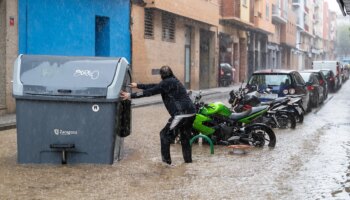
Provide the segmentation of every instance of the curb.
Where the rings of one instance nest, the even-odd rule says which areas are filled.
[[[0,131],[3,131],[11,129],[15,129],[16,127],[16,122],[11,123],[1,124],[0,125]]]

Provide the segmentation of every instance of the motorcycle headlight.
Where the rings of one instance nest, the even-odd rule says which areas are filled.
[[[247,89],[246,87],[244,90],[244,93],[248,93],[249,91],[248,87]]]
[[[295,89],[294,88],[290,88],[289,91],[289,93],[293,95],[294,93],[295,95]]]
[[[288,90],[286,89],[284,89],[283,92],[284,95],[287,95],[288,94]]]

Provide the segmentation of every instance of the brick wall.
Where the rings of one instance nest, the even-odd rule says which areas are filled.
[[[18,55],[18,1],[8,0],[7,1],[7,20],[11,17],[15,18],[14,19],[14,26],[9,26],[7,27],[6,48],[6,101],[7,113],[11,113],[15,112],[15,102],[12,96],[12,84],[13,70],[13,66],[14,62]]]
[[[6,41],[6,23],[5,25],[6,17],[6,5],[5,0],[0,0],[0,114],[4,113],[5,112],[6,104],[6,100],[5,102],[6,96],[6,70],[5,61],[6,53],[5,49]]]
[[[12,86],[13,68],[13,64],[17,56],[18,52],[18,27],[17,1],[9,0],[0,0],[0,115],[7,113],[11,113],[15,112],[15,102],[12,96]],[[14,19],[14,25],[11,27],[9,21],[10,17]]]
[[[187,18],[177,16],[176,19],[175,38],[174,42],[163,41],[162,36],[162,30],[161,15],[162,11],[154,9],[154,36],[151,40],[144,37],[144,8],[133,4],[132,11],[133,24],[132,29],[132,53],[133,55],[132,59],[133,81],[145,83],[156,83],[160,81],[159,75],[152,75],[152,69],[158,69],[163,65],[169,65],[173,70],[180,81],[184,82],[185,44],[185,31],[186,25],[192,27],[191,52],[191,89],[198,89],[199,87],[200,72],[199,65],[199,53],[200,29],[211,30],[210,26]],[[212,63],[210,71],[213,74],[217,74],[217,57],[218,53],[216,45],[217,43],[215,36],[212,42],[212,55],[211,57]],[[217,83],[217,76],[212,76],[210,79],[210,86],[215,87]]]

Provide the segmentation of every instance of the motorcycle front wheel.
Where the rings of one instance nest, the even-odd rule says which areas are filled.
[[[276,137],[274,131],[269,127],[263,124],[254,124],[245,128],[245,135],[249,138],[245,138],[248,140],[249,145],[257,147],[263,147],[266,145],[270,147],[275,147],[276,143]]]

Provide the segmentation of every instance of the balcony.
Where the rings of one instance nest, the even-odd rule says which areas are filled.
[[[175,0],[177,1],[171,0],[144,0],[146,4],[146,8],[152,8],[157,9],[178,15],[187,18],[202,22],[208,24],[215,26],[218,26],[220,17],[219,10],[219,5],[213,1],[191,0],[191,3],[188,3],[188,0]]]
[[[284,11],[279,7],[273,4],[272,5],[272,20],[277,23],[284,24],[288,23],[287,22],[287,20],[286,11]]]
[[[264,16],[262,15],[261,17],[257,16],[255,16],[254,21],[255,28],[256,28],[261,31],[267,34],[274,34],[275,32],[275,26],[270,22],[272,21],[266,20],[266,16]]]
[[[253,7],[249,5],[249,9],[247,6],[241,6],[241,1],[239,0],[221,0],[221,4],[220,9],[221,18],[220,21],[223,21],[228,23],[233,24],[239,25],[245,27],[253,27],[254,25],[254,14],[253,16],[254,11]]]
[[[301,0],[293,0],[292,2],[293,6],[297,6],[297,7],[301,6]]]
[[[220,13],[223,17],[228,18],[226,17],[231,17],[240,18],[241,13],[240,12],[240,1],[232,0],[222,0],[220,11]]]
[[[314,0],[314,8],[319,8],[320,4],[319,6],[319,1],[318,0]]]
[[[298,29],[302,31],[304,31],[304,24],[303,19],[302,21],[300,17],[297,18],[297,23],[296,24]]]
[[[314,23],[318,23],[320,20],[319,14],[317,13],[316,12],[313,16]]]

